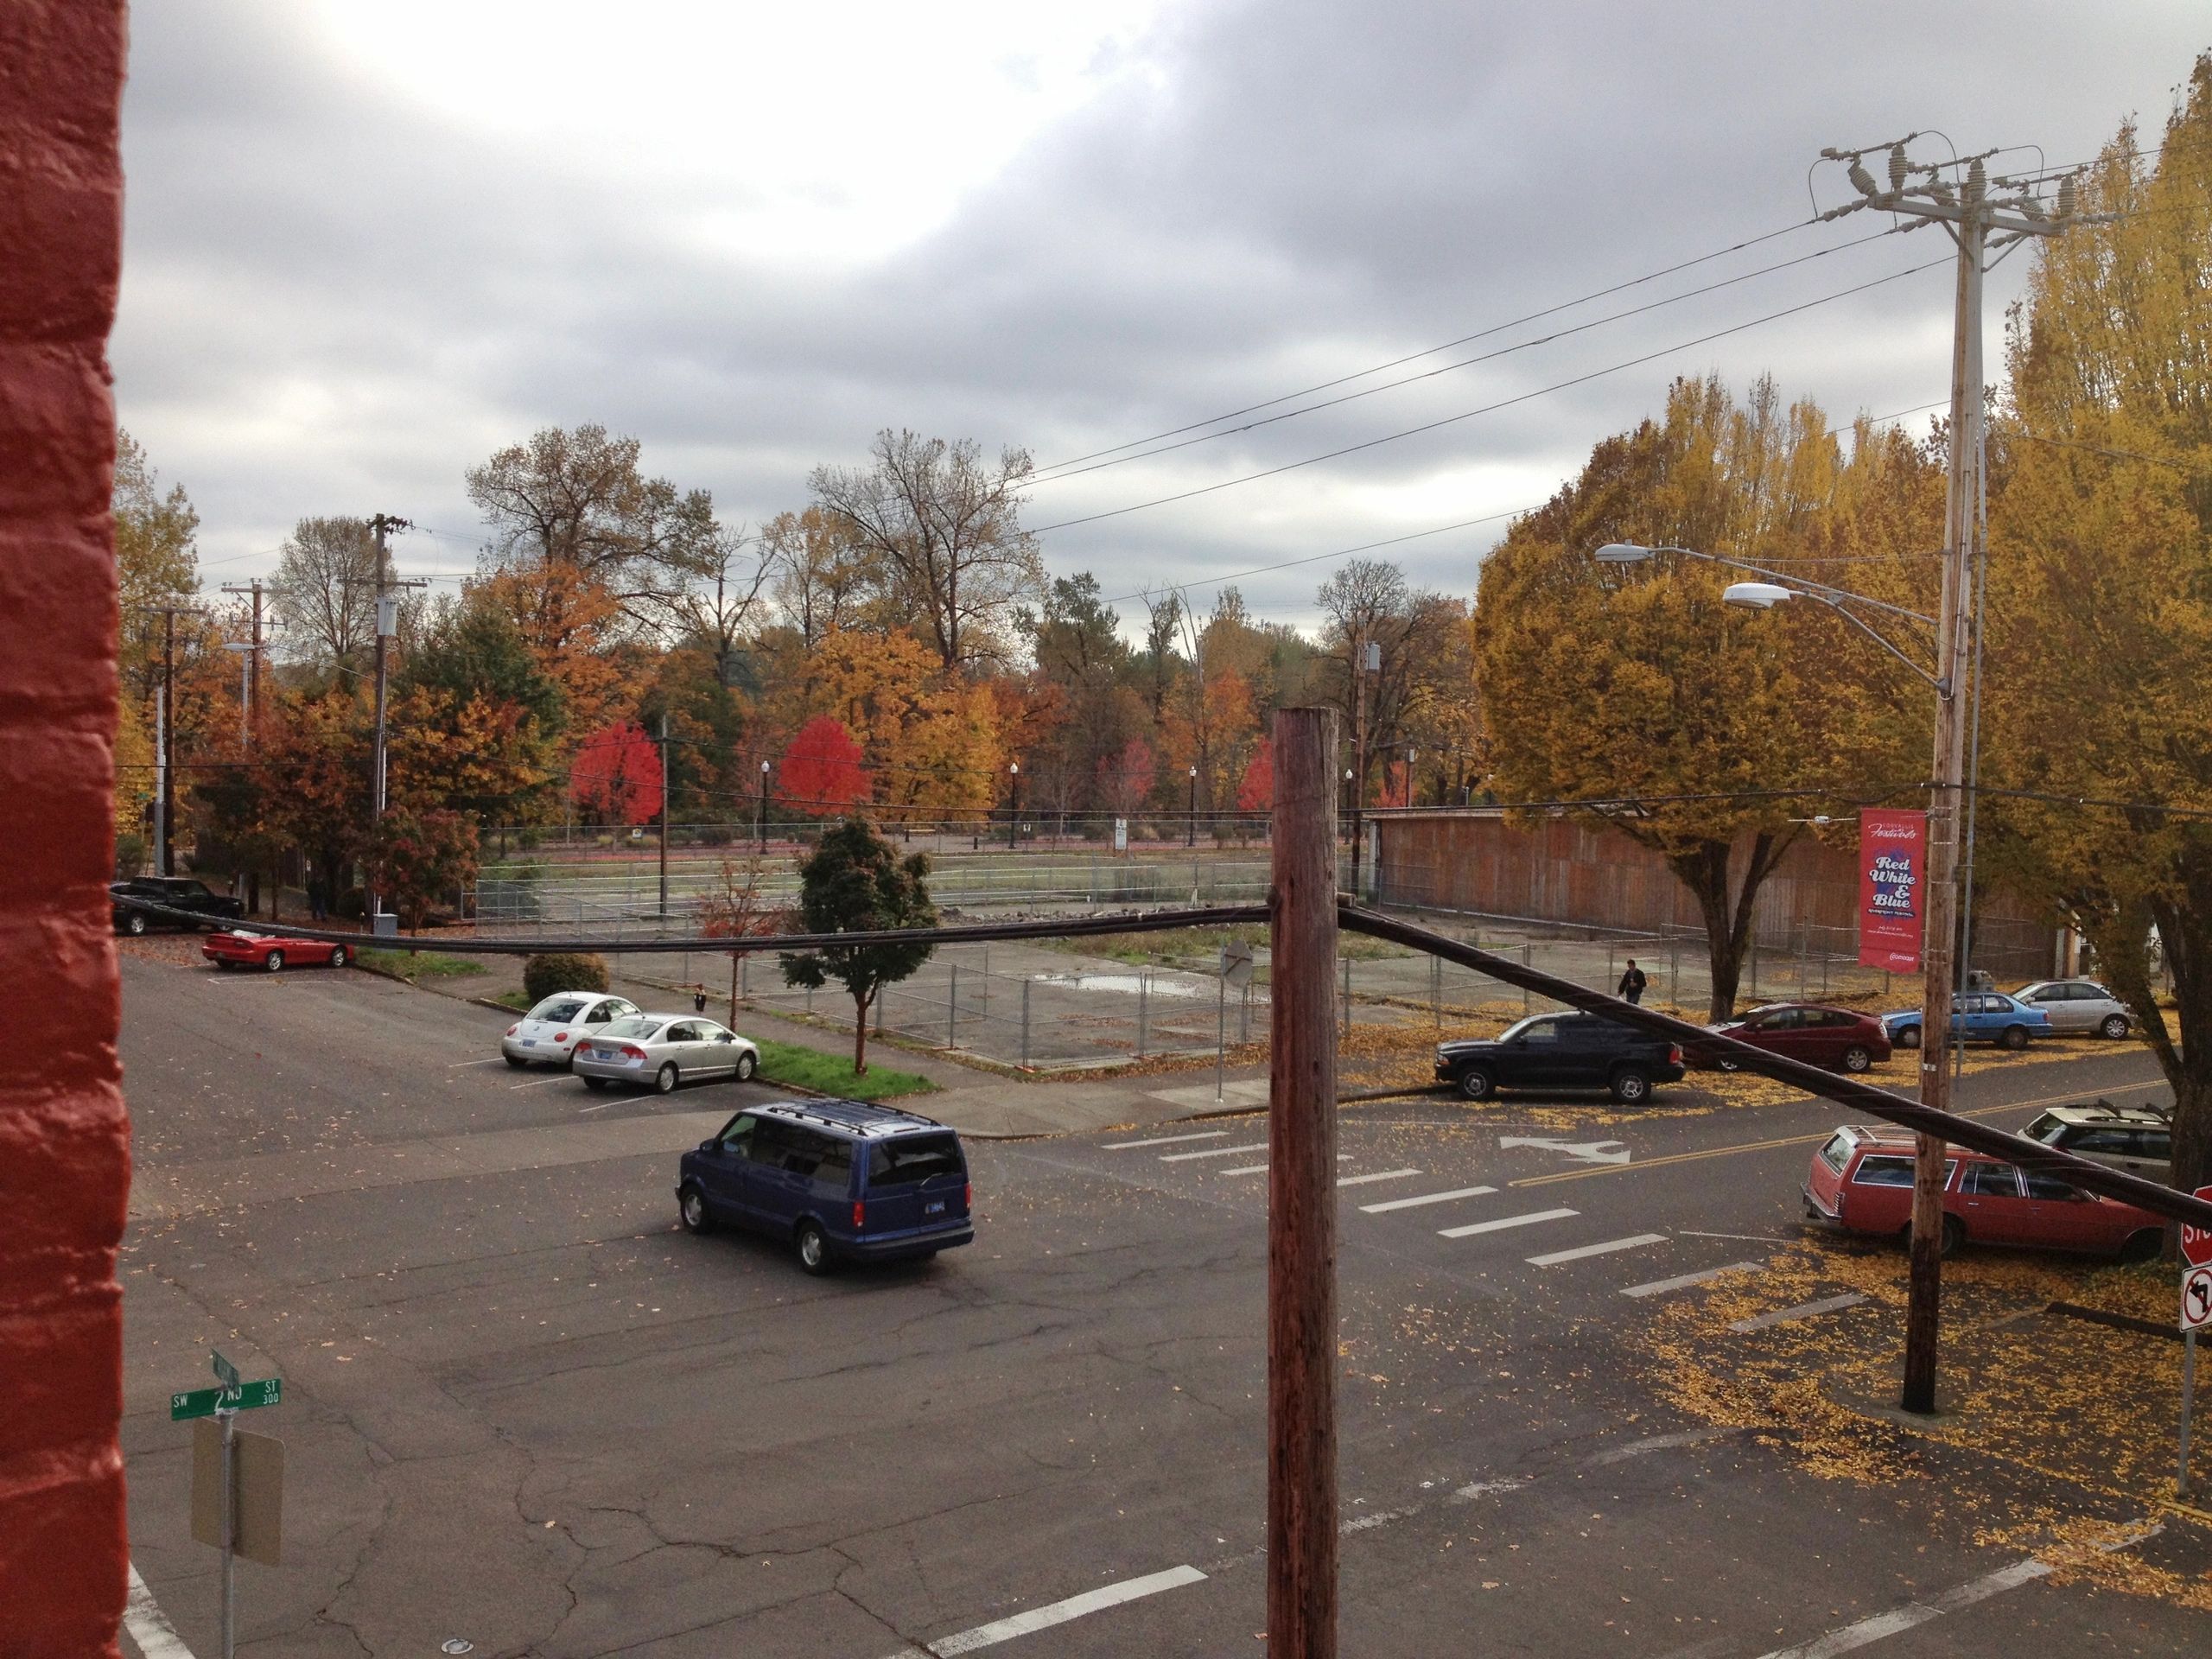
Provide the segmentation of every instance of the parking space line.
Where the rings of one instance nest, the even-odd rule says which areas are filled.
[[[1929,1600],[1877,1614],[1796,1646],[1770,1651],[1761,1659],[1831,1659],[1924,1624],[1958,1608],[1967,1606],[2048,1575],[2052,1568],[2031,1557],[1983,1576]]]
[[[1338,1178],[1336,1184],[1338,1188],[1378,1183],[1419,1176],[1423,1172],[1414,1168],[1403,1168],[1395,1170]]]
[[[128,1569],[128,1597],[123,1614],[123,1624],[144,1659],[193,1659],[193,1655],[160,1607],[134,1562]]]
[[[1741,1271],[1752,1272],[1762,1270],[1764,1264],[1748,1262],[1738,1262],[1674,1277],[1622,1288],[1620,1294],[1624,1296],[1640,1299],[1661,1294],[1707,1282],[1729,1274]]]
[[[1439,1230],[1439,1236],[1455,1239],[1576,1217],[1579,1212],[1572,1209],[1560,1208],[1495,1219]]]
[[[1192,1566],[1182,1565],[1160,1573],[1093,1589],[1065,1599],[947,1637],[924,1647],[902,1649],[890,1659],[950,1659],[1126,1603],[1206,1580],[1207,1574]]]
[[[566,1074],[557,1074],[554,1076],[511,1085],[511,1090],[543,1086],[550,1084],[569,1080]]]
[[[1235,1147],[1207,1149],[1203,1151],[1160,1155],[1160,1162],[1176,1162],[1254,1153],[1265,1153],[1268,1149],[1267,1143],[1262,1142]]]
[[[499,1056],[456,1063],[449,1063],[446,1069],[457,1069],[503,1063]]]
[[[1205,1140],[1226,1138],[1229,1133],[1226,1129],[1170,1135],[1114,1143],[1107,1143],[1101,1148],[1106,1150],[1118,1150],[1135,1149]]]
[[[1747,1332],[1782,1324],[1793,1322],[1856,1306],[1867,1301],[1869,1298],[1863,1293],[1847,1293],[1843,1294],[1780,1309],[1732,1322],[1729,1328],[1737,1332]]]
[[[1531,1266],[1546,1267],[1562,1264],[1599,1255],[1668,1242],[1667,1236],[1648,1233],[1525,1258]]]
[[[1363,1213],[1376,1214],[1494,1193],[1497,1189],[1486,1185],[1479,1185],[1360,1205]]]

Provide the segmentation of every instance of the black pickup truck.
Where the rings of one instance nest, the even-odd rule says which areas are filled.
[[[110,883],[112,898],[137,898],[204,917],[209,925],[244,918],[243,902],[236,896],[215,893],[198,880],[190,878],[145,876]],[[141,935],[156,927],[191,927],[197,925],[156,914],[121,903],[112,905],[113,926],[118,933]]]
[[[1451,1041],[1438,1046],[1436,1075],[1471,1101],[1488,1098],[1502,1087],[1607,1089],[1619,1102],[1635,1103],[1647,1100],[1655,1084],[1677,1082],[1686,1075],[1682,1051],[1676,1045],[1589,1014],[1563,1013],[1530,1016],[1510,1027],[1496,1039]]]

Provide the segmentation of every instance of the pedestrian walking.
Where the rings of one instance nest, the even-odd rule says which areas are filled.
[[[1632,1005],[1640,1004],[1641,997],[1648,983],[1648,978],[1633,958],[1629,958],[1617,988],[1617,995]]]

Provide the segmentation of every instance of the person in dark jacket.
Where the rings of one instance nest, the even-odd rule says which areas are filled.
[[[1617,988],[1617,995],[1632,1005],[1640,1004],[1642,995],[1648,983],[1648,977],[1633,959],[1630,958]]]

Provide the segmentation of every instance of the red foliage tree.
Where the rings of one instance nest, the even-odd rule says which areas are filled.
[[[659,810],[663,778],[658,747],[636,722],[626,721],[601,729],[586,741],[571,766],[570,794],[581,815],[610,824],[630,825],[649,823]]]
[[[860,745],[842,721],[825,714],[807,721],[785,750],[781,765],[782,791],[787,803],[812,815],[838,814],[872,799],[873,779],[863,763]]]
[[[1156,763],[1152,749],[1142,739],[1132,739],[1119,750],[1101,759],[1097,766],[1097,794],[1103,806],[1116,817],[1133,817],[1149,794],[1154,783]]]
[[[1271,742],[1263,741],[1255,753],[1245,772],[1237,793],[1236,807],[1242,812],[1262,813],[1271,811],[1274,790]]]

